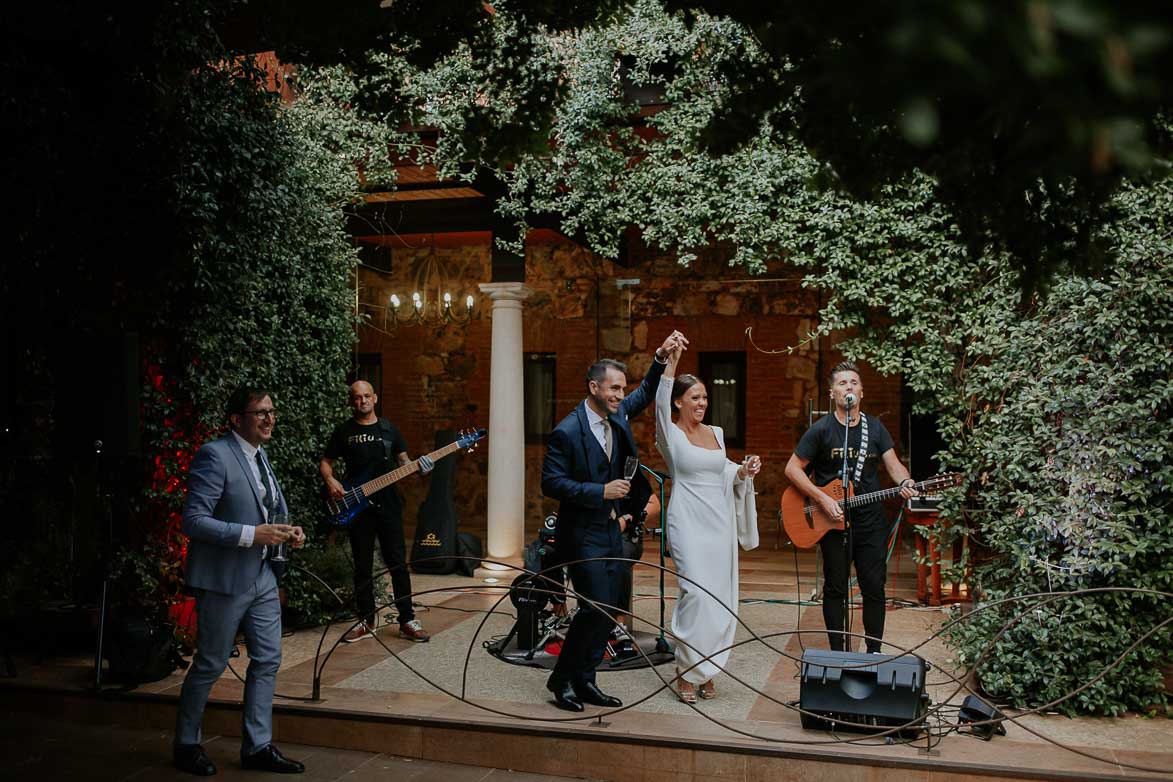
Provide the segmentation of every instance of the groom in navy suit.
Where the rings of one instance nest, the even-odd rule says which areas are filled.
[[[225,670],[239,628],[245,636],[249,656],[244,695],[241,757],[243,768],[284,773],[301,773],[304,765],[284,757],[272,743],[272,702],[281,656],[281,610],[276,582],[284,563],[270,560],[270,547],[283,542],[299,548],[306,541],[301,527],[271,522],[271,517],[289,513],[286,501],[262,445],[270,440],[277,414],[268,390],[242,386],[228,400],[230,432],[204,445],[197,453],[190,468],[182,528],[190,540],[185,571],[186,585],[197,593],[197,649],[182,686],[172,758],[177,769],[207,777],[217,771],[200,744],[202,716],[211,688]]]
[[[603,359],[590,366],[587,376],[587,398],[552,431],[542,469],[542,494],[559,501],[557,536],[560,560],[567,561],[600,557],[621,557],[624,526],[616,505],[631,492],[633,482],[647,483],[641,472],[631,482],[622,478],[626,458],[639,455],[627,418],[637,415],[653,401],[670,352],[688,341],[675,330],[656,351],[655,359],[642,383],[630,396],[626,396],[626,367],[618,361]],[[610,707],[621,707],[621,701],[600,691],[595,682],[595,669],[602,659],[618,602],[622,561],[598,561],[569,565],[574,590],[580,597],[598,604],[598,608],[581,601],[547,685],[559,707],[571,711],[584,711],[584,703]]]

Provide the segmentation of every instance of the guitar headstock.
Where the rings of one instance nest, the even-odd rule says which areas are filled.
[[[470,451],[474,450],[477,443],[486,436],[487,432],[484,428],[478,428],[476,429],[466,429],[461,431],[456,441],[459,447]]]
[[[955,487],[961,484],[963,480],[963,473],[952,472],[954,473],[946,473],[933,476],[918,484],[918,490],[923,494],[931,494],[946,489]]]

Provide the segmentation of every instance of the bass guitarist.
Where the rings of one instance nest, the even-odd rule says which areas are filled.
[[[845,360],[832,368],[828,381],[833,413],[818,420],[801,438],[785,469],[786,476],[794,486],[817,503],[824,512],[838,523],[844,519],[844,509],[818,487],[840,480],[843,465],[844,429],[848,429],[847,469],[856,495],[880,490],[877,465],[882,462],[890,478],[901,486],[900,496],[907,499],[916,495],[913,478],[897,456],[892,437],[878,418],[861,412],[859,405],[864,396],[858,366]],[[844,609],[850,559],[854,564],[863,602],[863,620],[867,652],[880,653],[884,626],[886,562],[888,526],[882,505],[875,503],[852,508],[845,547],[844,532],[838,529],[827,532],[819,542],[824,560],[824,591],[822,609],[831,650],[845,651],[847,636],[843,635]]]
[[[354,563],[354,582],[360,622],[342,638],[349,643],[373,637],[376,614],[372,577],[375,541],[377,537],[385,566],[389,569],[401,636],[416,642],[426,642],[431,638],[414,615],[410,574],[407,567],[401,503],[397,490],[387,489],[370,498],[370,504],[349,523],[348,530]],[[341,500],[346,489],[334,474],[334,462],[341,457],[352,483],[368,479],[393,469],[395,462],[403,466],[411,461],[404,438],[396,426],[375,414],[378,399],[370,383],[358,381],[350,386],[349,403],[353,411],[352,419],[335,428],[319,465],[319,471],[332,498]],[[424,455],[419,461],[420,475],[427,475],[434,466],[430,458]]]

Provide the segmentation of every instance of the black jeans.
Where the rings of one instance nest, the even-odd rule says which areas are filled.
[[[854,562],[858,584],[862,595],[864,632],[874,640],[866,640],[866,647],[869,652],[880,652],[885,618],[885,591],[887,543],[887,525],[882,519],[853,527],[850,537],[851,550],[846,553],[843,544],[844,532],[836,530],[827,533],[820,542],[824,563],[824,584],[822,610],[831,650],[842,651],[847,648],[846,639],[854,645],[854,639],[847,639],[841,633],[844,628],[844,598],[848,572],[848,558]]]
[[[348,527],[349,536],[354,562],[354,578],[358,615],[374,627],[376,605],[372,580],[375,540],[378,540],[385,566],[389,569],[398,617],[398,622],[402,624],[414,619],[410,573],[405,565],[406,555],[402,518],[400,512],[390,513],[372,507],[359,514]]]

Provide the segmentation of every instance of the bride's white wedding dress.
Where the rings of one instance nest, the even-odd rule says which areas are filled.
[[[673,479],[667,513],[668,546],[679,578],[679,594],[671,619],[671,635],[677,639],[676,664],[686,680],[694,684],[707,682],[723,669],[729,657],[737,627],[738,573],[738,542],[748,551],[758,544],[752,478],[738,480],[739,465],[727,459],[722,428],[712,427],[719,449],[709,449],[691,444],[684,432],[671,421],[673,377],[662,377],[656,396],[657,446]]]

